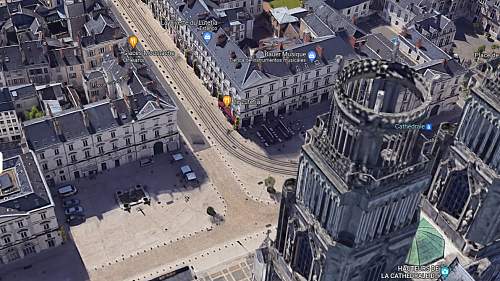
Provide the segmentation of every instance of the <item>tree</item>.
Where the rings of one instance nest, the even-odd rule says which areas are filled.
[[[209,206],[207,209],[207,214],[213,217],[214,217],[218,214],[217,213],[213,207]]]
[[[268,186],[267,188],[267,192],[271,194],[275,194],[276,192],[275,188],[272,186]]]
[[[26,114],[26,118],[29,120],[42,117],[44,116],[44,113],[41,111],[35,106],[33,106],[30,111],[29,110]]]
[[[494,43],[491,47],[491,49],[495,50],[499,48],[499,46],[495,44]]]
[[[485,49],[486,51],[486,46],[484,45],[482,45],[478,47],[477,52],[481,54],[484,53]]]
[[[267,177],[264,181],[265,186],[268,187],[274,187],[275,181],[275,180],[272,176],[268,176],[270,177]]]

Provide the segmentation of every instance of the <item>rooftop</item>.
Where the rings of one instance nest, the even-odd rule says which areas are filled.
[[[338,10],[346,9],[351,7],[359,5],[363,3],[367,3],[371,1],[369,0],[328,0],[327,3],[334,8]]]
[[[53,202],[50,193],[43,178],[33,153],[29,152],[3,161],[3,171],[1,175],[2,181],[0,196],[0,217],[4,217],[24,215],[34,210],[44,207],[53,206]],[[7,185],[3,184],[11,182]]]
[[[3,88],[1,92],[0,93],[0,110],[1,112],[6,111],[14,110],[14,106],[12,100],[11,95],[8,89],[9,88]]]

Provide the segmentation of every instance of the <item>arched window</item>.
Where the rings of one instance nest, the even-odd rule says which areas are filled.
[[[466,173],[462,173],[456,176],[451,179],[447,187],[446,195],[441,203],[442,209],[449,214],[458,219],[460,216],[470,195],[469,187],[468,178]]]

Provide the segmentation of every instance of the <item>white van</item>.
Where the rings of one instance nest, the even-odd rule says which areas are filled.
[[[67,186],[60,187],[58,190],[58,194],[62,197],[67,197],[73,195],[77,193],[77,189],[71,185],[65,185]]]

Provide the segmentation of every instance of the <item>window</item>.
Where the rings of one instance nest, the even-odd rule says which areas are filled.
[[[141,134],[141,141],[146,141],[146,135],[145,134]]]
[[[131,143],[130,138],[126,138],[125,141],[126,141],[126,145],[130,145]]]
[[[314,82],[314,89],[317,89],[318,87],[319,81],[318,80]]]
[[[292,93],[294,96],[297,92],[297,87],[293,87],[292,89]]]
[[[6,233],[6,229],[5,226],[1,226],[0,228],[0,232],[3,234],[4,233]]]
[[[159,137],[160,133],[159,135],[159,130],[155,130],[154,133],[155,133],[155,137]]]
[[[35,247],[34,245],[28,244],[30,245],[26,245],[24,249],[23,247],[23,252],[24,256],[27,256],[36,252]]]
[[[248,92],[245,92],[245,98],[247,98],[248,100],[250,92],[246,91]]]
[[[69,144],[68,147],[69,151],[73,151],[74,149],[73,144]]]
[[[41,160],[45,159],[44,153],[40,153],[39,156]]]
[[[274,89],[274,84],[270,84],[270,91],[273,91]]]
[[[281,94],[282,98],[285,98],[286,96],[286,90],[282,90]]]
[[[55,150],[54,148],[54,153],[55,155],[59,155],[59,150],[57,147]]]
[[[347,15],[349,15],[351,12],[350,7],[347,11]]]
[[[48,165],[45,163],[42,164],[42,168],[44,171],[48,170]]]
[[[287,84],[287,80],[285,78],[283,81],[283,86],[284,88]]]
[[[26,231],[21,231],[20,234],[21,238],[25,239],[26,237],[27,239],[28,235]]]
[[[90,156],[90,152],[91,151],[87,150],[85,152],[85,158],[89,158]]]
[[[82,142],[83,142],[83,146],[86,147],[88,146],[88,142],[85,138]]]
[[[269,95],[269,103],[272,103],[273,101],[273,95]]]
[[[104,154],[104,151],[103,146],[99,146],[98,149],[99,154]]]
[[[23,221],[18,221],[17,223],[19,228],[22,228],[24,226]]]
[[[114,143],[113,141],[112,145],[112,149],[114,150],[118,148],[115,141]]]
[[[77,161],[76,156],[76,154],[72,154],[71,156],[70,154],[70,158],[72,162],[76,162]]]
[[[103,136],[99,135],[95,138],[97,138],[97,142],[101,142],[102,141],[102,137]]]
[[[308,83],[304,83],[303,88],[303,90],[304,92],[308,90]]]
[[[115,131],[111,132],[111,138],[115,138],[116,137],[116,133],[114,132]]]
[[[65,175],[61,175],[63,176],[60,176],[60,180],[62,181],[66,181],[66,179]]]
[[[46,219],[46,213],[41,213],[40,216],[41,214],[41,218],[42,220]]]
[[[49,223],[45,223],[44,225],[43,223],[43,228],[44,230],[48,230],[50,228],[50,224]]]
[[[57,166],[62,166],[62,160],[61,159],[57,159],[56,162]]]
[[[294,83],[297,83],[298,81],[298,76],[295,76],[294,79]]]
[[[52,240],[47,240],[48,247],[54,247],[55,245],[54,239],[50,239]]]
[[[320,71],[318,70],[316,70],[316,77],[319,77]]]
[[[262,88],[258,88],[257,90],[257,94],[260,95],[262,94]]]
[[[7,244],[11,242],[10,236],[5,236],[3,239],[4,243]]]

